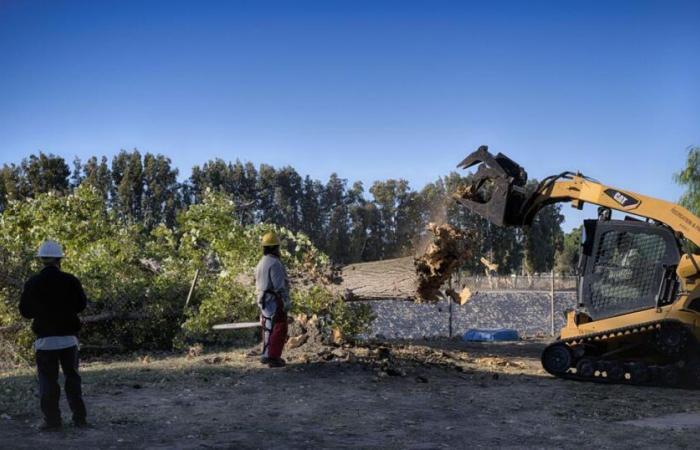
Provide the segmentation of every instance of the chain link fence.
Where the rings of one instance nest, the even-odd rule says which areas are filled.
[[[511,276],[480,276],[468,275],[461,273],[457,273],[453,278],[454,287],[461,288],[468,287],[472,292],[497,291],[576,291],[577,287],[577,277],[573,276],[554,276],[547,274],[542,274],[530,276],[515,275]]]

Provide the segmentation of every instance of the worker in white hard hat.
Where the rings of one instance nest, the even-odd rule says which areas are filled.
[[[65,381],[64,386],[74,425],[78,427],[86,426],[86,409],[82,396],[81,378],[79,374],[78,333],[81,326],[78,314],[85,309],[87,300],[80,281],[74,276],[60,270],[61,262],[65,255],[60,244],[52,240],[46,240],[40,246],[37,253],[43,264],[44,268],[25,283],[20,302],[20,312],[25,318],[33,319],[32,328],[37,338],[34,344],[39,384],[40,404],[44,417],[44,421],[39,428],[43,431],[59,430],[63,426],[59,407],[60,389],[58,382],[59,366],[63,369]]]
[[[283,367],[286,363],[281,357],[283,348],[287,337],[287,314],[291,307],[291,302],[289,294],[289,285],[286,272],[280,258],[280,241],[275,232],[268,232],[262,238],[262,243],[263,256],[256,268],[255,273],[257,297],[257,302],[261,312],[261,322],[263,329],[263,349],[261,362],[271,367]]]

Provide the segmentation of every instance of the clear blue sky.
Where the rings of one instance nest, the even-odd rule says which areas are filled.
[[[353,181],[405,177],[417,188],[454,168],[456,163],[482,143],[510,155],[537,178],[566,169],[578,170],[613,185],[674,201],[681,194],[671,175],[682,166],[687,146],[700,144],[700,2],[591,1],[445,2],[440,1],[196,2],[60,1],[0,0],[0,163],[13,162],[41,149],[70,159],[134,148],[168,155],[185,176],[194,165],[215,157],[293,166],[302,173],[324,179],[333,171]],[[579,216],[568,214],[567,228],[574,226]]]

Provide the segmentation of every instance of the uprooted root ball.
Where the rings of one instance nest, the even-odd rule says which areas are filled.
[[[440,289],[454,271],[459,268],[470,255],[470,251],[466,244],[468,240],[468,233],[458,229],[448,224],[438,225],[431,223],[427,227],[433,237],[424,254],[414,259],[414,263],[417,277],[416,301],[437,301],[441,298]]]

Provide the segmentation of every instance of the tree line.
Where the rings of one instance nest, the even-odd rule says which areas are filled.
[[[555,266],[560,271],[570,273],[577,249],[570,246],[576,242],[575,234],[566,237],[561,228],[563,218],[557,205],[549,206],[539,213],[532,226],[522,229],[496,227],[450,200],[450,194],[469,178],[454,171],[416,191],[404,178],[375,181],[367,190],[361,181],[351,182],[333,173],[324,181],[301,175],[291,166],[276,168],[267,164],[214,159],[193,167],[189,176],[183,180],[169,158],[163,155],[122,150],[111,159],[94,156],[84,161],[76,158],[70,167],[63,157],[45,153],[33,154],[16,164],[4,164],[0,171],[0,211],[4,210],[10,201],[31,198],[46,192],[68,194],[84,183],[93,186],[122,222],[139,225],[147,233],[160,224],[173,228],[180,212],[202,201],[208,191],[225,193],[235,205],[233,214],[240,225],[275,224],[306,235],[336,262],[342,264],[411,255],[424,240],[426,224],[431,221],[444,221],[472,232],[471,244],[474,256],[464,269],[474,272],[482,272],[481,256],[498,265],[501,274],[548,272]]]

